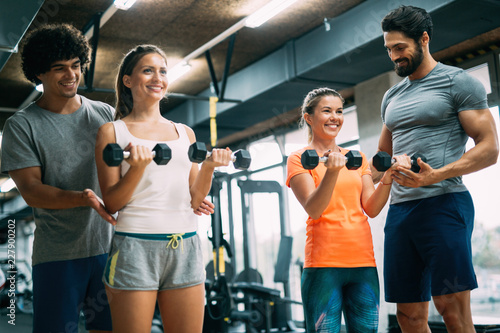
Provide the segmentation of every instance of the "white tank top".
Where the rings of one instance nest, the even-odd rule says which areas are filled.
[[[191,197],[189,189],[189,175],[192,165],[187,153],[190,143],[186,130],[182,124],[173,123],[180,138],[170,141],[154,141],[137,138],[130,133],[125,123],[121,119],[113,122],[115,131],[116,141],[123,150],[130,142],[134,145],[142,145],[151,149],[158,143],[166,143],[172,151],[172,158],[167,165],[158,165],[153,161],[148,165],[130,200],[125,207],[120,210],[117,219],[116,231],[120,232],[154,234],[161,233],[184,233],[197,231],[197,218],[190,205]],[[121,164],[121,172],[122,178],[131,166],[124,160]]]

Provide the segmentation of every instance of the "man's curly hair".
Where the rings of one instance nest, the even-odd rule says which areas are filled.
[[[28,80],[37,84],[42,83],[36,76],[50,71],[50,65],[57,61],[64,60],[70,60],[74,58],[80,58],[82,71],[84,71],[90,62],[91,56],[91,48],[86,37],[76,28],[68,24],[58,24],[56,25],[45,25],[29,33],[22,44],[21,60],[24,74]]]

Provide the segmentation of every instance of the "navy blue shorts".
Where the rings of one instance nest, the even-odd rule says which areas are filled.
[[[45,333],[49,332],[58,333],[78,333],[79,314],[82,310],[86,320],[86,330],[112,331],[110,311],[102,277],[108,254],[93,257],[70,260],[50,262],[38,264],[33,267],[33,282],[34,302],[33,333]]]
[[[386,302],[402,303],[421,302],[430,301],[431,296],[437,296],[460,292],[477,288],[477,282],[472,262],[471,239],[473,229],[474,211],[472,199],[468,191],[456,193],[451,193],[424,199],[416,200],[390,205],[385,228],[384,269],[385,291]]]

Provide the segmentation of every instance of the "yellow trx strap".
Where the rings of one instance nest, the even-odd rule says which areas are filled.
[[[225,270],[224,251],[224,247],[222,246],[220,246],[218,250],[219,260],[219,270],[220,274],[224,275],[225,274]],[[214,268],[214,272],[218,271],[216,266],[217,260],[216,261],[217,252],[215,248],[213,251],[214,261],[213,259]]]
[[[213,96],[209,98],[210,110],[210,123],[211,143],[211,147],[215,147],[217,143],[217,133],[216,116],[217,110],[216,105],[218,101],[218,97]]]

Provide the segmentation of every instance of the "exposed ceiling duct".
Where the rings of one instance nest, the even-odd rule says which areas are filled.
[[[393,65],[385,51],[380,23],[383,17],[394,7],[394,1],[370,0],[359,5],[339,16],[328,21],[330,30],[322,26],[317,28],[301,37],[290,41],[284,46],[268,56],[232,75],[228,79],[226,94],[228,98],[243,101],[239,103],[225,103],[218,105],[217,113],[218,137],[226,137],[286,112],[300,105],[306,93],[312,89],[324,85],[340,90],[347,88],[392,69]],[[412,5],[425,8],[432,16],[436,32],[431,43],[431,53],[436,52],[499,27],[500,2],[485,0],[415,0],[413,1],[397,1],[397,5]],[[190,100],[168,112],[167,118],[187,124],[194,129],[199,140],[209,142],[210,134],[210,121],[207,103],[199,100]],[[208,96],[213,94],[209,88],[199,95]]]

